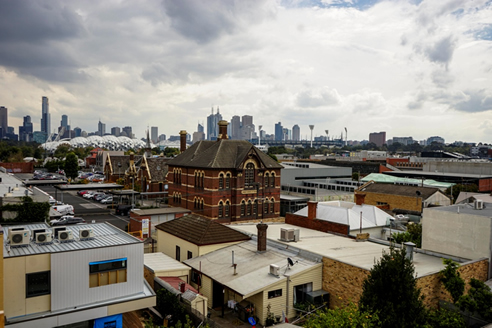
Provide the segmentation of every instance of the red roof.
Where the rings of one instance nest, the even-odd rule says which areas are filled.
[[[169,284],[178,291],[180,291],[179,284],[181,283],[185,283],[185,292],[186,290],[190,290],[193,292],[197,294],[199,294],[199,292],[194,288],[190,285],[186,283],[181,279],[178,277],[160,277],[158,278],[168,283]]]

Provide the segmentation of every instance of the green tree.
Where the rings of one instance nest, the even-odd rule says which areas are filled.
[[[55,151],[54,156],[54,157],[62,159],[66,157],[69,151],[70,147],[69,145],[63,144],[61,145],[59,145]]]
[[[358,172],[353,172],[352,175],[352,179],[353,181],[357,181],[359,180],[359,176],[360,177]]]
[[[465,281],[461,277],[459,271],[458,273],[459,264],[450,259],[443,259],[443,263],[445,264],[445,268],[439,272],[441,276],[440,280],[443,284],[445,288],[451,295],[454,303],[458,303],[464,292],[465,286]]]
[[[363,292],[360,301],[360,309],[365,312],[374,313],[379,313],[382,328],[401,327],[419,327],[424,325],[426,321],[426,311],[423,304],[420,290],[416,286],[416,281],[414,273],[414,267],[411,261],[405,257],[406,254],[404,249],[398,249],[391,247],[389,252],[384,252],[381,258],[376,262],[369,275],[363,284]]]
[[[482,318],[489,322],[492,322],[492,293],[490,288],[483,282],[472,277],[469,283],[471,287],[468,292],[468,294],[461,297],[459,301],[459,306],[461,310],[465,310],[478,313]]]
[[[78,159],[76,155],[72,152],[66,156],[65,165],[65,173],[67,177],[71,179],[75,179],[78,175]]]
[[[438,328],[465,328],[466,324],[464,319],[462,315],[457,311],[449,310],[445,308],[441,308],[437,310],[431,310],[428,315],[427,322],[427,327]]]
[[[164,153],[165,157],[172,157],[176,155],[180,154],[180,150],[177,148],[170,147],[166,147],[164,150]]]
[[[456,200],[460,192],[478,192],[478,186],[475,184],[456,184],[451,189],[451,187],[446,190],[446,195],[451,195],[451,191],[452,189],[452,193],[453,201]]]
[[[422,225],[419,223],[413,223],[407,225],[407,231],[402,233],[396,234],[395,233],[394,238],[395,242],[399,244],[407,242],[412,242],[417,246],[415,247],[421,248],[422,238]]]
[[[368,312],[360,311],[355,304],[351,302],[349,305],[343,308],[338,308],[332,309],[326,308],[308,316],[306,321],[302,327],[316,328],[341,327],[354,328],[363,327],[367,328],[380,326],[380,322],[377,314],[372,314]]]
[[[176,322],[180,321],[184,322],[186,321],[185,310],[184,306],[179,302],[177,295],[172,294],[172,293],[165,289],[162,289],[157,292],[156,299],[156,307],[160,314],[165,318],[168,316],[171,316],[171,321]]]

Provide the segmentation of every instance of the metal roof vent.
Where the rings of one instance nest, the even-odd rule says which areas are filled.
[[[482,210],[484,207],[483,200],[476,199],[474,203],[474,208],[477,210]]]
[[[415,244],[411,242],[407,242],[403,244],[405,248],[406,258],[413,262],[413,251],[416,244]]]

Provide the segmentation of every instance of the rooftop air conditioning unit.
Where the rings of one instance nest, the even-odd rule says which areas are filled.
[[[20,246],[29,245],[30,241],[30,234],[29,230],[10,230],[9,233],[9,241],[11,246]]]
[[[280,240],[283,241],[294,241],[294,229],[283,229],[282,227],[281,231]]]
[[[278,277],[279,275],[278,270],[279,272],[279,266],[278,266],[274,264],[270,264],[270,268],[269,272],[270,274]]]
[[[74,237],[73,236],[73,232],[70,230],[65,230],[63,231],[59,231],[58,234],[58,238],[60,242],[62,242],[73,241]]]
[[[79,239],[83,240],[86,239],[90,239],[94,238],[94,233],[92,229],[81,229],[79,232]]]
[[[298,242],[300,239],[300,229],[294,229],[294,236],[293,241]]]
[[[36,236],[36,243],[51,243],[52,241],[52,236],[51,232],[43,232],[41,233],[37,233]]]
[[[479,199],[475,200],[475,209],[478,210],[482,210],[483,208],[483,200],[477,200]]]

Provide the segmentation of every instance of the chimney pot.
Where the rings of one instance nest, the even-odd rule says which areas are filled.
[[[181,153],[185,151],[186,149],[186,140],[187,132],[184,130],[182,130],[179,132],[180,136],[180,151]]]
[[[308,203],[308,219],[315,219],[317,215],[317,208],[318,202],[310,201]]]
[[[222,120],[218,122],[219,130],[219,136],[218,134],[217,140],[228,139],[227,131],[227,127],[229,123],[227,121],[223,120]]]
[[[263,223],[256,224],[258,233],[257,238],[257,251],[260,252],[264,252],[266,251],[267,239],[267,231],[268,225]]]
[[[186,286],[184,282],[180,282],[179,286],[181,294],[182,293],[186,292],[185,291],[185,286]]]
[[[364,204],[364,201],[366,194],[362,194],[356,193],[355,195],[356,205],[360,205]]]

